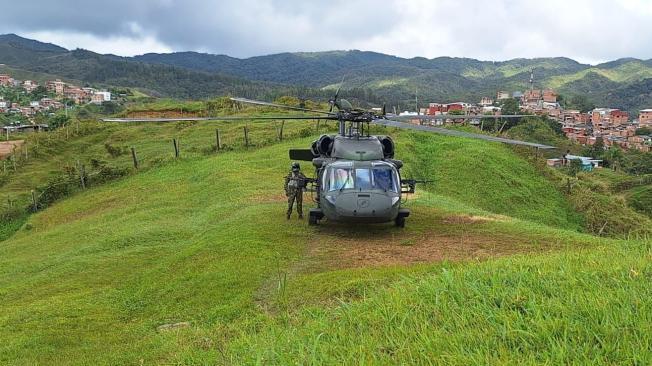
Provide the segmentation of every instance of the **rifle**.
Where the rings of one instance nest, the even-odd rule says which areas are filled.
[[[401,193],[415,193],[416,185],[418,183],[423,184],[432,183],[432,181],[428,180],[406,179],[402,179],[401,182]]]

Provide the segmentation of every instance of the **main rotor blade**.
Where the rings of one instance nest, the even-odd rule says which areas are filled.
[[[534,117],[531,115],[461,115],[443,114],[438,115],[413,115],[395,116],[391,117],[395,120],[416,120],[414,119],[423,120],[431,120],[454,119],[466,119],[499,118],[511,118]]]
[[[243,103],[265,106],[281,108],[292,110],[302,111],[315,113],[326,114],[333,114],[326,111],[316,110],[298,107],[289,106],[285,105],[267,102],[254,100],[243,98],[230,98],[230,100]]]
[[[376,119],[372,122],[381,125],[394,127],[412,130],[430,132],[444,135],[468,138],[480,139],[488,141],[505,143],[507,144],[529,146],[541,149],[554,149],[557,147],[542,144],[509,139],[485,135],[453,130],[437,127],[417,125],[388,119]]]
[[[218,116],[214,117],[181,118],[106,118],[101,120],[105,122],[132,123],[141,122],[168,122],[191,121],[230,121],[253,120],[337,120],[337,117],[331,116],[253,116],[247,117],[241,116],[233,117],[225,116],[223,117]]]

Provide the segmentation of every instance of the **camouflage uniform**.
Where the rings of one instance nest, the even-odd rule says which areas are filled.
[[[288,203],[287,218],[289,219],[291,215],[294,201],[296,201],[298,217],[303,219],[302,202],[303,196],[303,192],[305,185],[305,175],[301,173],[299,169],[293,169],[285,178],[285,183],[284,187],[286,194],[288,198]]]

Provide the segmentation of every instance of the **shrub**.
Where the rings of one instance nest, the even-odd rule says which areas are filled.
[[[104,144],[106,150],[111,157],[114,158],[118,157],[127,153],[130,150],[126,147],[118,146],[114,146],[108,143]]]

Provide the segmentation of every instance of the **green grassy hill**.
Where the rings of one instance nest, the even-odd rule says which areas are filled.
[[[19,197],[27,182],[43,181],[59,165],[76,158],[101,158],[116,166],[128,167],[130,155],[110,156],[102,144],[137,148],[142,164],[141,170],[121,179],[73,195],[30,217],[17,233],[0,244],[0,364],[172,364],[471,363],[528,362],[646,363],[650,361],[650,286],[649,241],[615,241],[577,233],[581,220],[550,181],[518,154],[505,146],[463,139],[384,131],[396,137],[399,157],[406,159],[406,174],[435,180],[406,203],[414,211],[403,231],[390,225],[355,226],[327,223],[315,228],[295,219],[286,222],[282,178],[288,166],[287,148],[307,146],[317,134],[299,123],[288,125],[288,141],[273,142],[274,124],[251,125],[258,146],[247,148],[236,142],[243,126],[219,124],[232,151],[211,152],[215,123],[84,127],[64,145],[41,143],[42,152],[20,168],[4,186]],[[172,159],[170,137],[181,138],[182,159]]]

